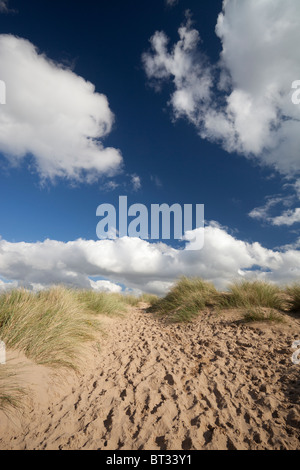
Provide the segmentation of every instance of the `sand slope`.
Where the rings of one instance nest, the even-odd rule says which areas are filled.
[[[235,321],[230,313],[219,315],[208,311],[190,325],[168,325],[141,309],[134,309],[123,319],[116,318],[107,322],[108,335],[102,342],[101,352],[95,352],[86,365],[85,372],[79,376],[70,376],[65,385],[60,389],[47,383],[48,398],[42,402],[33,401],[27,414],[21,418],[21,424],[15,419],[13,424],[0,416],[0,449],[88,449],[125,450],[148,449],[152,450],[237,449],[300,449],[300,366],[291,363],[293,341],[300,338],[300,320],[290,319],[288,325],[247,326]]]

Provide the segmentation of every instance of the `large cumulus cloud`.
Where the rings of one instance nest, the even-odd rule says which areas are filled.
[[[276,169],[282,174],[289,177],[300,176],[300,107],[292,103],[292,84],[299,76],[300,48],[300,30],[299,26],[300,4],[299,0],[242,0],[224,0],[223,9],[217,20],[216,33],[222,43],[222,51],[218,65],[209,63],[200,49],[200,36],[198,31],[194,28],[190,18],[179,29],[179,41],[171,46],[165,32],[157,31],[151,39],[151,50],[143,54],[143,64],[148,77],[156,87],[166,81],[174,84],[169,103],[175,118],[184,117],[194,124],[200,136],[214,142],[218,142],[229,152],[236,152]]]
[[[65,243],[53,240],[34,243],[12,243],[0,239],[0,276],[4,279],[12,281],[29,288],[60,283],[75,287],[118,291],[120,288],[113,286],[123,284],[127,289],[164,294],[176,279],[181,275],[198,276],[213,282],[219,288],[224,289],[230,282],[243,278],[256,278],[278,283],[290,283],[300,278],[300,251],[295,249],[270,250],[257,243],[247,243],[234,237],[216,223],[212,222],[205,229],[205,240],[204,249],[197,251],[190,251],[186,248],[176,249],[161,243],[150,243],[144,240],[128,237],[112,240],[78,240]],[[95,281],[97,277],[107,280],[112,284]]]
[[[79,181],[93,181],[103,174],[113,174],[120,166],[123,160],[120,151],[114,148],[104,148],[102,139],[111,131],[114,119],[106,96],[95,91],[95,86],[67,68],[51,60],[39,52],[35,46],[27,40],[10,35],[2,34],[0,40],[1,79],[6,83],[6,105],[1,107],[0,118],[0,151],[13,164],[18,163],[27,156],[33,158],[34,166],[42,178],[54,180],[58,177]]]

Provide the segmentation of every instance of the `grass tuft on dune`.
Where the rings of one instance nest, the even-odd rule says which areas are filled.
[[[100,325],[77,298],[72,291],[62,287],[56,287],[36,294],[25,290],[17,290],[0,295],[0,339],[5,342],[7,348],[16,349],[24,352],[27,357],[37,363],[53,367],[66,367],[76,369],[77,365],[77,360],[80,356],[83,344],[94,339],[96,332],[100,330]]]
[[[294,312],[300,312],[300,283],[298,284],[294,284],[286,288],[286,294],[289,296],[290,300],[289,302],[290,306],[290,310]]]
[[[166,315],[170,321],[177,322],[182,322],[191,321],[202,310],[216,299],[218,293],[213,284],[206,282],[199,278],[190,278],[182,277],[164,298],[160,299],[153,303],[152,310],[161,315]]]
[[[147,293],[143,293],[139,298],[140,301],[152,305],[158,301],[158,297],[156,295]]]
[[[245,322],[249,323],[252,322],[263,322],[284,323],[284,319],[283,315],[272,309],[263,309],[255,307],[251,308],[244,312],[243,317]]]
[[[82,303],[85,309],[87,309],[90,313],[95,314],[102,314],[110,316],[115,315],[119,315],[126,310],[126,303],[122,295],[113,293],[98,292],[89,290],[84,290],[82,291],[74,292],[74,294],[80,303]]]
[[[59,286],[37,293],[30,292],[24,289],[14,290],[0,295],[0,339],[5,342],[6,348],[23,352],[27,358],[32,360],[36,363],[53,368],[68,368],[76,370],[80,367],[86,344],[97,340],[102,330],[98,315],[119,315],[126,311],[129,305],[137,305],[139,301],[137,297],[118,294],[89,291],[80,291]],[[0,409],[18,406],[23,392],[12,382],[13,372],[6,366],[0,366]]]
[[[5,412],[9,412],[13,408],[22,408],[22,400],[27,392],[17,384],[17,380],[15,371],[7,365],[0,365],[0,410]]]
[[[265,307],[281,310],[285,310],[286,302],[282,295],[282,291],[279,287],[269,283],[260,281],[243,281],[232,284],[229,288],[229,295],[224,296],[223,300],[220,300],[220,304],[225,308],[242,308]]]
[[[182,277],[173,287],[165,297],[153,302],[150,310],[168,318],[170,321],[179,322],[187,322],[198,316],[205,308],[212,307],[218,311],[229,309],[243,309],[244,321],[283,322],[282,312],[295,311],[300,311],[300,284],[284,289],[271,283],[255,280],[238,282],[230,285],[227,292],[221,292],[217,291],[213,284],[205,281],[200,278],[190,278]]]

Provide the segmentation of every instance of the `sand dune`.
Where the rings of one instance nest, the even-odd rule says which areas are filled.
[[[40,382],[32,387],[32,396],[27,399],[28,410],[20,417],[13,415],[13,422],[0,414],[0,449],[75,449],[132,450],[271,449],[300,449],[300,366],[292,363],[292,342],[300,338],[300,321],[290,318],[286,325],[246,325],[239,322],[231,311],[220,315],[207,311],[191,324],[169,325],[153,316],[143,308],[135,308],[122,319],[118,318],[107,320],[107,336],[102,343],[100,351],[94,349],[82,375],[69,374],[64,379],[47,375],[44,368],[29,365],[29,371],[41,371]]]

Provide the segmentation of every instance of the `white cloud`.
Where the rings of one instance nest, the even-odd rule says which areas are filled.
[[[281,197],[270,197],[264,205],[260,207],[255,208],[248,214],[251,218],[265,221],[269,219],[269,212],[271,208],[279,204],[280,203],[284,202],[284,199]]]
[[[159,188],[163,186],[161,181],[159,177],[156,175],[150,175],[150,179],[152,183],[153,182],[156,187]]]
[[[300,13],[300,2],[296,0],[262,0],[258,1],[246,0],[238,2],[234,0],[224,0],[223,11],[218,17],[216,32],[222,43],[222,53],[217,67],[208,63],[199,51],[199,33],[192,26],[190,19],[179,30],[179,41],[172,47],[168,47],[168,39],[164,32],[156,32],[151,39],[151,51],[143,55],[143,63],[148,77],[156,86],[167,80],[173,80],[174,90],[169,101],[175,118],[184,117],[194,124],[201,137],[221,143],[228,152],[237,152],[248,157],[255,157],[261,164],[271,166],[283,174],[293,178],[300,173],[300,160],[299,156],[300,140],[300,106],[295,106],[291,100],[292,92],[291,85],[294,80],[299,79],[300,44],[300,31],[298,20]]]
[[[139,191],[137,190],[141,189],[141,178],[137,175],[133,174],[135,175],[131,175],[131,183],[133,187],[134,192],[135,191]]]
[[[5,12],[4,13],[9,11],[8,4],[8,0],[0,0],[0,13],[1,13]]]
[[[280,247],[281,250],[289,251],[290,250],[296,250],[300,248],[300,236],[296,241],[290,244],[286,244],[286,245]]]
[[[300,208],[295,208],[297,209],[285,211],[282,215],[272,218],[271,221],[272,224],[278,226],[287,225],[285,226],[290,226],[296,223],[300,223]]]
[[[205,245],[201,251],[178,250],[161,243],[150,243],[144,240],[133,238],[124,238],[112,240],[78,240],[66,243],[53,240],[34,243],[11,243],[0,239],[0,274],[3,279],[7,279],[29,288],[35,285],[47,286],[60,283],[81,288],[119,289],[115,284],[122,284],[128,289],[163,294],[180,275],[199,276],[214,283],[219,288],[225,288],[230,282],[243,277],[255,277],[273,282],[287,283],[298,280],[300,275],[300,251],[292,247],[286,250],[269,250],[257,243],[247,243],[234,237],[217,224],[213,223],[205,227]],[[98,277],[106,280],[110,283],[91,280]]]
[[[119,293],[123,292],[122,291],[122,287],[119,285],[115,283],[105,280],[100,280],[96,281],[90,280],[90,283],[93,290],[100,292]]]
[[[285,197],[279,196],[275,196],[267,198],[265,205],[253,209],[249,214],[250,218],[256,219],[275,226],[281,226],[283,225],[290,226],[300,221],[300,208],[290,208],[286,210],[279,216],[270,216],[271,209],[280,204],[286,207],[291,207],[295,199],[295,196],[291,195]]]
[[[298,199],[300,200],[300,179],[297,179],[295,183],[293,185],[293,191],[294,189],[297,194]]]
[[[119,187],[119,185],[116,181],[110,180],[101,185],[103,186],[100,188],[104,191],[113,191]]]
[[[165,0],[166,4],[171,7],[176,5],[177,4],[179,0]]]
[[[3,281],[0,277],[0,293],[6,292],[6,291],[14,289],[18,287],[18,282],[14,281]]]
[[[206,65],[206,61],[204,55],[195,57],[195,51],[200,40],[198,32],[191,28],[191,22],[188,18],[187,24],[180,27],[179,32],[180,40],[174,46],[170,53],[168,50],[168,37],[162,32],[156,32],[150,40],[153,52],[143,54],[142,58],[146,73],[149,78],[155,80],[154,85],[158,85],[160,82],[172,79],[174,84],[175,90],[171,97],[170,101],[176,118],[185,116],[197,126],[199,122],[198,110],[210,99],[210,89],[212,85],[210,70]]]
[[[5,81],[7,90],[6,105],[1,107],[0,122],[0,150],[11,163],[17,164],[28,155],[33,155],[35,167],[43,179],[54,180],[59,177],[77,181],[93,181],[103,174],[114,174],[122,162],[120,151],[114,148],[105,148],[101,141],[111,130],[114,120],[107,98],[102,94],[96,93],[94,85],[63,66],[52,61],[44,55],[39,53],[33,44],[26,40],[9,35],[0,35],[1,80]]]
[[[249,214],[250,218],[266,221],[272,220],[272,217],[270,215],[271,209],[277,207],[275,206],[281,205],[285,207],[291,207],[295,201],[295,197],[292,193],[286,196],[281,195],[269,196],[266,199],[266,203],[262,206],[253,209]]]

